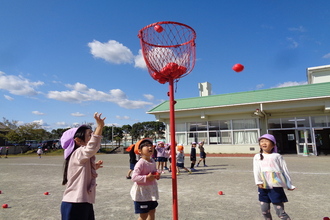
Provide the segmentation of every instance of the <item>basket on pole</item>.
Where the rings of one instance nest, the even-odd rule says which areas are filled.
[[[184,24],[174,22],[167,21],[163,22],[159,22],[148,25],[140,30],[138,36],[140,40],[143,55],[150,75],[154,79],[163,84],[167,82],[171,79],[179,79],[189,74],[192,70],[194,68],[196,55],[195,44],[196,33],[192,28]]]
[[[195,65],[196,51],[195,46],[196,32],[190,27],[182,23],[167,21],[150,24],[140,30],[138,36],[140,40],[143,56],[147,66],[148,71],[152,78],[162,84],[169,82],[169,95],[170,121],[171,153],[172,163],[175,167],[176,165],[175,117],[174,108],[175,103],[174,96],[174,80],[177,81],[191,72]],[[177,178],[176,172],[172,172],[172,184],[173,220],[177,220],[178,218]]]

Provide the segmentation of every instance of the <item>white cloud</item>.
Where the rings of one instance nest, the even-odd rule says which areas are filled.
[[[38,94],[39,92],[34,89],[39,86],[44,84],[43,82],[39,81],[36,82],[32,82],[25,78],[21,76],[10,75],[6,75],[5,73],[0,71],[0,89],[6,90],[10,93],[16,95],[34,96]]]
[[[56,122],[55,124],[60,127],[68,127],[68,124],[65,122]]]
[[[88,43],[88,47],[89,46],[91,50],[90,51],[92,55],[96,58],[101,58],[111,63],[119,64],[124,63],[132,63],[134,59],[134,55],[132,54],[131,50],[122,44],[114,40],[110,40],[106,43],[102,43],[96,40],[93,40],[93,42]]]
[[[42,120],[37,120],[33,121],[33,123],[37,123],[42,126],[47,126],[47,123]]]
[[[329,59],[327,58],[330,58],[330,53],[326,54],[321,58]]]
[[[134,60],[135,64],[134,67],[145,69],[147,69],[147,68],[144,58],[142,54],[142,50],[140,49],[138,53],[139,54],[135,56]]]
[[[293,39],[294,38],[288,37],[287,38],[287,42],[288,40],[290,44],[289,47],[292,48],[297,48],[299,46],[298,42]]]
[[[44,115],[46,114],[38,111],[32,111],[33,114],[38,115]]]
[[[154,99],[154,96],[150,94],[144,94],[143,96],[147,99],[151,101],[152,100]]]
[[[274,87],[271,88],[275,88],[286,87],[293,86],[304,85],[308,83],[306,81],[298,82],[289,81],[287,82],[281,83],[277,85]]]
[[[68,102],[74,102],[79,103],[89,101],[93,101],[110,102],[115,103],[121,107],[128,109],[134,109],[143,108],[152,104],[151,102],[141,101],[129,100],[125,93],[119,89],[113,89],[109,91],[109,93],[104,92],[89,88],[85,84],[77,83],[73,85],[68,84],[67,87],[72,90],[66,91],[52,91],[48,92],[47,97],[51,99]]]
[[[262,84],[258,84],[257,86],[256,84],[256,89],[261,89],[266,85]]]
[[[300,27],[296,27],[288,28],[289,31],[306,32],[306,28],[302,27],[304,26],[298,26]]]
[[[73,113],[71,113],[72,116],[79,117],[85,116],[85,114],[77,112]]]
[[[7,95],[4,95],[5,99],[10,100],[8,101],[13,101],[15,99]]]
[[[117,114],[116,118],[120,120],[128,120],[131,118],[128,116],[118,116]]]

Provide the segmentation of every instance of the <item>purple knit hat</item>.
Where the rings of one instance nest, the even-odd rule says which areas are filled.
[[[79,128],[72,128],[64,132],[60,140],[62,148],[64,149],[64,158],[67,159],[67,158],[73,151],[75,145],[74,136],[78,129]]]
[[[274,148],[273,152],[276,153],[277,153],[277,149],[276,140],[274,136],[270,134],[266,134],[262,135],[262,136],[258,138],[258,142],[260,142],[261,139],[267,139],[273,142],[274,144]]]

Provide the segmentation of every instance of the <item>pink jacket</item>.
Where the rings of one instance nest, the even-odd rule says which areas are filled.
[[[81,203],[85,202],[90,203],[95,203],[96,179],[97,176],[95,162],[95,155],[100,148],[101,136],[97,136],[93,135],[89,142],[88,141],[87,146],[82,146],[75,150],[72,154],[69,162],[67,175],[68,181],[64,193],[62,201],[66,202],[77,203]]]

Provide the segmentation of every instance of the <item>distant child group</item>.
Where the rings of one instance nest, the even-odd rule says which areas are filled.
[[[157,163],[157,170],[160,174],[164,174],[166,172],[163,170],[167,170],[172,173],[171,147],[171,143],[165,144],[162,140],[157,143],[153,142],[154,152],[152,156],[153,160]],[[186,170],[190,175],[192,171],[197,171],[194,167],[196,163],[196,147],[197,143],[193,142],[191,147],[191,151],[190,156],[191,163],[190,172],[184,165],[184,159],[185,157],[184,152],[184,148],[182,144],[178,144],[176,150],[177,148],[176,159],[176,165],[174,169],[176,170],[177,174],[180,174],[180,168]],[[139,159],[139,154],[135,154],[135,153],[133,148],[134,144],[126,148],[129,153],[130,160],[129,158],[130,168],[126,177],[127,179],[131,179],[131,174],[134,169],[135,165]],[[203,146],[205,142],[199,142],[198,146],[200,151],[200,159],[198,162],[197,167],[203,161],[204,166],[207,167],[205,163],[206,154]],[[170,165],[167,167],[169,161]]]
[[[95,200],[97,169],[102,168],[103,160],[96,161],[95,154],[99,151],[102,135],[102,130],[105,118],[101,118],[101,114],[95,113],[93,118],[96,120],[97,126],[94,132],[89,126],[83,125],[77,128],[72,128],[64,132],[61,138],[61,144],[64,149],[65,164],[62,184],[66,186],[63,197],[61,207],[61,212],[62,220],[95,220],[93,205]],[[262,213],[265,219],[272,219],[270,212],[270,203],[273,203],[277,215],[282,219],[289,220],[290,218],[284,210],[284,202],[288,201],[283,188],[294,190],[285,162],[281,155],[276,152],[276,142],[275,137],[269,134],[265,134],[259,138],[260,154],[255,155],[253,162],[253,167],[255,182],[258,187],[259,199],[261,207]],[[153,156],[156,148],[151,139],[146,138],[129,147],[134,155],[140,155],[140,159],[130,167],[133,171],[129,172],[128,177],[132,173],[131,179],[134,183],[130,191],[131,197],[134,202],[135,213],[139,215],[138,220],[154,220],[159,197],[157,181],[166,166],[164,159],[158,160],[157,154],[158,166],[158,171]],[[184,168],[183,161],[184,161],[183,146],[178,144],[177,165],[178,168]],[[196,162],[196,143],[192,143],[192,151],[190,156],[191,162],[191,168],[193,170]],[[197,164],[197,167],[202,160],[205,165],[206,156],[203,145],[204,141],[199,144],[201,154],[201,158]],[[166,149],[162,144],[158,147]],[[160,154],[161,157],[166,154]],[[159,162],[163,162],[162,166]]]

